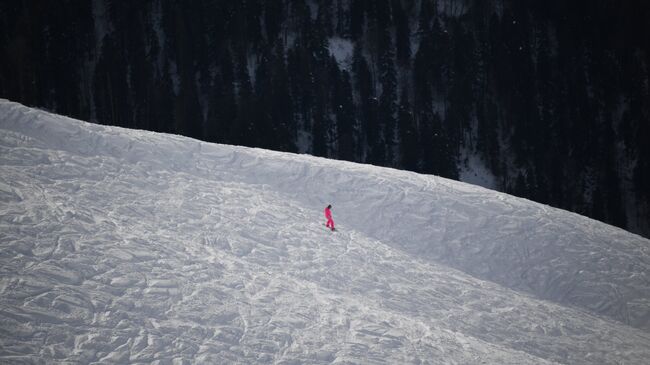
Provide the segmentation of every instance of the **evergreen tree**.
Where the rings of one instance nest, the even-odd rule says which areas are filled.
[[[335,29],[335,33],[340,36],[346,38],[351,36],[350,25],[350,20],[349,11],[346,7],[350,4],[345,5],[346,1],[342,0],[337,0],[336,5],[337,21]]]
[[[367,161],[367,146],[376,140],[379,132],[376,121],[377,115],[377,99],[373,85],[372,77],[366,60],[362,53],[361,48],[355,44],[353,55],[353,61],[354,83],[359,96],[359,119],[361,122],[361,127],[364,132],[362,136],[364,148],[364,161]]]
[[[334,105],[337,123],[338,139],[338,158],[351,161],[360,161],[359,150],[359,143],[357,122],[355,117],[351,81],[350,74],[344,69],[340,74],[340,76],[336,83],[334,99]]]
[[[273,93],[271,86],[273,83],[270,64],[271,62],[271,56],[268,52],[264,52],[259,58],[257,68],[255,72],[255,79],[253,103],[255,107],[251,112],[251,116],[252,122],[250,123],[249,136],[251,145],[269,149],[275,144],[275,137],[273,129],[272,111]]]
[[[463,141],[463,137],[470,128],[470,123],[472,108],[475,103],[472,90],[472,82],[476,79],[475,72],[475,68],[472,51],[474,47],[471,37],[466,33],[458,23],[453,22],[453,36],[454,43],[452,49],[451,65],[444,67],[450,71],[447,75],[447,83],[449,86],[447,97],[447,106],[445,116],[445,123],[444,136],[446,140],[444,154],[448,156],[450,160],[454,159],[458,154],[459,148]]]
[[[316,21],[316,25],[320,30],[326,37],[331,37],[334,33],[334,25],[333,20],[334,20],[332,4],[332,0],[318,0],[318,12]]]
[[[351,4],[350,17],[350,27],[351,35],[353,39],[357,40],[361,39],[364,32],[365,24],[365,4],[367,0],[352,0]]]
[[[128,126],[130,119],[129,117],[131,109],[128,99],[128,89],[126,77],[127,73],[126,68],[123,62],[124,56],[120,49],[116,45],[114,40],[109,34],[103,38],[101,56],[96,66],[93,83],[95,100],[94,101],[97,119],[103,123],[111,125],[124,126]]]
[[[396,52],[397,59],[400,65],[404,66],[408,66],[411,58],[411,48],[410,29],[409,20],[402,6],[402,2],[399,0],[392,0],[392,5],[394,21],[395,22]]]
[[[278,38],[282,25],[282,17],[284,14],[284,1],[266,1],[264,4],[264,21],[267,40],[271,43]]]
[[[397,83],[395,67],[393,62],[394,56],[393,47],[390,40],[390,35],[385,30],[381,32],[380,49],[381,53],[379,67],[381,90],[381,94],[379,98],[379,117],[381,132],[379,137],[371,148],[374,153],[372,162],[382,165],[395,166],[396,161],[394,152],[396,140],[395,131],[396,133],[397,95]]]
[[[269,145],[272,149],[290,152],[296,152],[297,148],[294,141],[296,140],[296,125],[294,118],[293,106],[291,100],[289,77],[284,58],[284,51],[280,45],[276,44],[272,51],[270,63],[271,79],[272,86],[269,88],[271,91],[270,99],[271,103],[269,107],[271,113],[272,133],[267,138],[272,137],[273,143]]]
[[[219,71],[214,80],[211,90],[208,115],[206,139],[209,141],[223,143],[233,143],[231,130],[237,119],[237,109],[235,89],[235,85],[234,68],[231,54],[228,45],[223,45],[219,54],[218,67]]]
[[[253,146],[255,137],[252,134],[254,119],[253,120],[254,102],[254,98],[250,76],[247,66],[247,54],[240,49],[237,56],[236,69],[237,101],[237,109],[236,118],[230,130],[230,135],[229,140],[238,145]]]
[[[43,92],[47,93],[45,105],[63,114],[76,117],[88,117],[90,108],[89,101],[81,97],[82,93],[80,76],[86,58],[90,51],[91,36],[93,28],[91,17],[92,12],[91,5],[86,2],[71,2],[57,3],[47,2],[39,7],[42,11],[40,20],[46,24],[36,24],[42,35],[45,48],[40,56],[36,56],[37,62],[44,64],[40,67],[43,72]],[[39,60],[44,56],[46,60]],[[28,62],[34,62],[31,60],[24,60]],[[71,17],[74,21],[70,21]]]
[[[413,171],[419,171],[420,155],[417,126],[416,127],[408,95],[408,91],[405,87],[401,93],[401,97],[398,115],[399,147],[399,164],[402,168]]]

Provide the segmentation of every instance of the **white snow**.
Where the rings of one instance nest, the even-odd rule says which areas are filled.
[[[0,363],[225,363],[322,364],[326,363],[461,364],[645,364],[650,355],[650,241],[584,217],[478,187],[431,176],[306,156],[204,143],[184,137],[89,124],[0,100]],[[322,208],[331,203],[339,232],[325,230]]]
[[[496,178],[478,155],[465,151],[462,158],[463,162],[459,167],[459,180],[463,182],[484,187],[484,188],[496,190],[498,186]]]
[[[352,41],[343,38],[337,37],[332,37],[328,39],[328,46],[330,54],[335,58],[338,64],[340,69],[345,70],[351,70],[353,52],[354,48]]]

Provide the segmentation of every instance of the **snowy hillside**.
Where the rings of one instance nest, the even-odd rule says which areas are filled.
[[[0,100],[0,363],[228,363],[323,364],[327,363],[572,364],[645,364],[650,356],[650,241],[590,219],[478,187],[430,176],[299,155],[204,143],[183,137],[88,124]],[[322,209],[331,203],[339,232],[325,230]]]

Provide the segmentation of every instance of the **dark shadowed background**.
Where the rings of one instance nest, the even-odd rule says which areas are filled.
[[[650,6],[647,1],[574,0],[570,1],[402,0],[119,1],[115,0],[41,1],[0,2],[0,96],[92,122],[181,134],[213,142],[262,147],[394,167],[469,181],[568,210],[572,210],[650,237],[650,120],[649,116]]]

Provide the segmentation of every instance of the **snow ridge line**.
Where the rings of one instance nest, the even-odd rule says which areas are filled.
[[[598,302],[606,308],[613,303],[637,303],[637,321],[644,307],[643,276],[632,277],[646,269],[648,252],[632,235],[600,224],[586,231],[571,231],[584,226],[583,218],[448,180],[392,170],[260,150],[204,144],[185,138],[83,124],[11,104],[17,112],[1,120],[2,136],[2,200],[9,203],[0,210],[3,237],[2,266],[11,276],[1,282],[3,317],[0,359],[19,355],[85,362],[148,362],[187,358],[201,361],[266,363],[351,361],[409,363],[435,358],[458,363],[540,363],[540,359],[565,363],[641,363],[647,356],[647,332],[527,296],[474,277],[489,276],[507,282],[505,268],[551,257],[526,270],[526,277],[516,281],[557,289],[562,295],[616,293]],[[333,235],[321,228],[321,207],[332,202],[340,232]],[[473,259],[487,261],[485,266],[466,267]],[[71,328],[80,335],[74,336],[75,350],[70,354]],[[583,283],[570,275],[596,278]],[[39,350],[45,335],[50,345]],[[556,270],[563,275],[544,276]],[[474,268],[479,274],[465,275]]]

